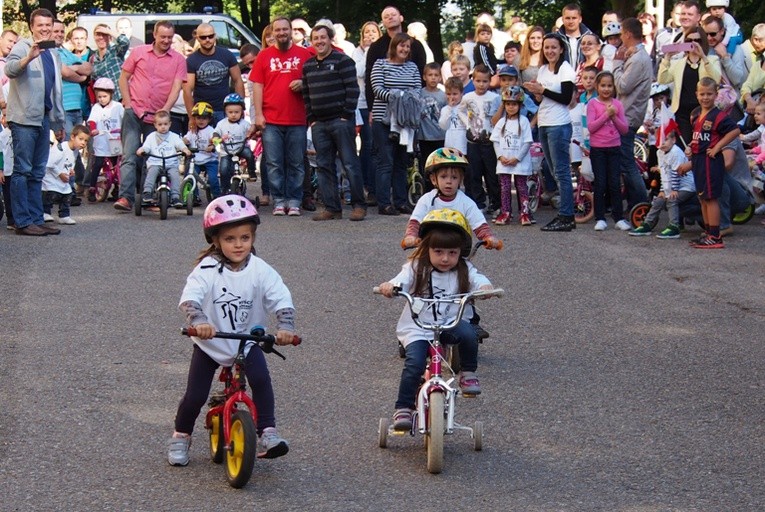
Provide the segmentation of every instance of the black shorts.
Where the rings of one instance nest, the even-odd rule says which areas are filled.
[[[693,173],[696,190],[700,199],[716,199],[721,196],[725,171],[724,160],[722,153],[718,154],[715,158],[710,158],[705,154],[692,154]]]

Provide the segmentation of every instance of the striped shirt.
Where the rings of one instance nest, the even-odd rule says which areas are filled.
[[[374,64],[371,73],[371,81],[374,97],[374,101],[372,109],[372,115],[373,121],[382,122],[385,118],[387,103],[391,93],[394,90],[420,89],[422,83],[417,65],[411,61],[407,61],[402,64],[396,64],[392,63],[387,59],[378,59]]]
[[[359,96],[359,88],[356,76],[356,68],[354,60],[340,52],[334,50],[321,61],[316,57],[312,57],[303,64],[302,91],[306,112],[307,121],[309,124],[316,121],[328,121],[342,117],[350,120],[355,118],[355,112]]]

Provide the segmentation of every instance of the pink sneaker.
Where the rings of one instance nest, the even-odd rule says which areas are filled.
[[[507,212],[503,212],[495,218],[493,222],[498,225],[505,225],[511,222],[512,218],[511,214]]]
[[[523,226],[530,226],[532,223],[531,219],[530,219],[528,214],[521,214],[520,219],[520,224]]]
[[[297,207],[290,207],[287,214],[289,216],[301,216],[301,212],[299,208]]]
[[[286,210],[284,207],[278,206],[274,208],[272,214],[275,216],[283,216],[286,214]]]

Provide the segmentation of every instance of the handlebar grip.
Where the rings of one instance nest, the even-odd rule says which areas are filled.
[[[293,339],[291,344],[294,346],[297,346],[301,344],[302,342],[302,338],[299,336],[294,334]]]
[[[374,286],[373,289],[373,294],[382,294],[381,290],[379,286]]]
[[[195,327],[189,327],[185,328],[181,328],[181,334],[187,336],[191,337],[192,336],[197,336],[197,332]]]

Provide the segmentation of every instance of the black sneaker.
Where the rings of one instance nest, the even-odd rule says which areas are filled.
[[[79,206],[82,204],[82,200],[80,197],[74,196],[71,200],[70,206],[74,207]]]
[[[474,328],[478,337],[479,343],[482,343],[484,339],[486,339],[490,337],[490,336],[489,332],[484,329],[479,325],[475,323]]]
[[[568,232],[572,230],[576,229],[576,224],[573,216],[557,216],[550,222],[546,225],[541,228],[542,231],[564,232]]]

